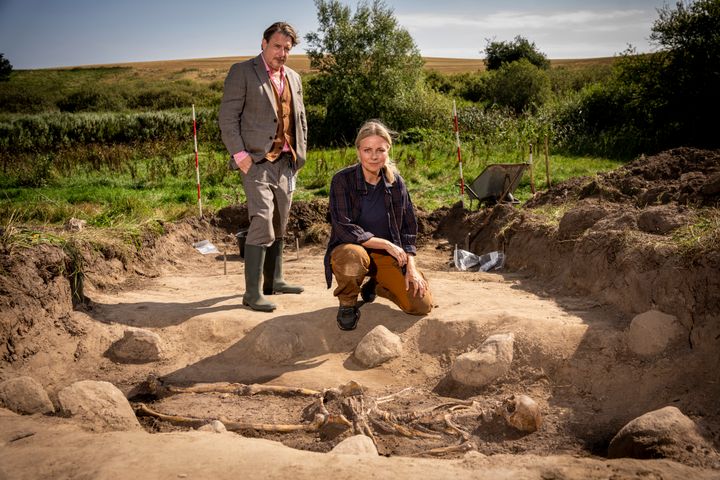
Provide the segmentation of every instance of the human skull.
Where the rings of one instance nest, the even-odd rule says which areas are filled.
[[[521,394],[519,395],[514,395],[504,401],[500,409],[500,412],[504,419],[513,427],[521,431],[528,432],[534,432],[539,429],[542,423],[542,417],[540,413],[539,407],[533,399],[526,395]]]

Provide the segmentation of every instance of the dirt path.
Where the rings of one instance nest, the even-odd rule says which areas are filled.
[[[392,457],[373,460],[327,456],[302,451],[326,452],[349,434],[324,439],[310,433],[266,434],[243,432],[245,436],[262,436],[295,449],[229,434],[187,432],[163,422],[145,421],[146,430],[160,433],[87,433],[59,418],[2,416],[5,447],[0,455],[0,472],[15,478],[94,476],[108,478],[131,475],[158,478],[226,478],[241,469],[268,478],[279,478],[292,469],[296,478],[312,478],[332,470],[344,478],[385,470],[397,478],[462,476],[485,478],[547,478],[548,471],[577,478],[606,478],[614,473],[624,477],[653,472],[668,478],[707,473],[665,461],[604,460],[609,439],[628,420],[648,410],[649,405],[628,406],[627,396],[643,366],[629,362],[617,369],[622,335],[629,319],[588,298],[558,296],[557,291],[520,274],[461,273],[447,269],[448,252],[433,243],[421,249],[419,264],[430,279],[437,305],[428,317],[407,316],[383,298],[363,307],[360,326],[353,332],[342,332],[335,326],[336,301],[323,283],[322,250],[317,247],[285,252],[287,278],[306,287],[305,294],[276,296],[279,308],[270,314],[251,311],[240,304],[243,287],[242,262],[235,256],[200,255],[187,245],[173,245],[178,252],[173,262],[157,265],[159,276],[138,279],[130,288],[112,292],[87,286],[91,309],[74,313],[70,321],[81,334],[73,341],[49,339],[45,349],[18,366],[5,367],[3,377],[30,373],[52,393],[80,379],[107,380],[137,402],[143,381],[151,374],[175,385],[216,382],[254,383],[322,389],[355,380],[373,397],[402,393],[390,408],[403,413],[451,400],[472,399],[490,410],[513,394],[527,394],[539,403],[545,421],[539,431],[529,434],[519,433],[500,421],[473,420],[469,427],[477,446],[477,452],[447,454],[440,460],[404,458],[459,443],[451,436],[433,439],[378,435],[378,453]],[[233,397],[226,394],[178,395],[152,402],[153,409],[168,414],[270,423],[299,423],[306,399],[275,397]],[[479,388],[462,387],[447,375],[455,357],[479,345],[491,334],[512,332],[516,337],[511,372],[490,386]],[[161,336],[163,351],[161,361],[134,365],[113,362],[104,354],[129,326],[151,330]],[[401,336],[404,355],[371,370],[360,365],[351,354],[361,338],[378,324]],[[642,388],[663,390],[663,378],[646,380]],[[233,245],[219,245],[228,252],[233,251]],[[659,361],[655,373],[668,366]],[[43,462],[35,462],[41,451]]]

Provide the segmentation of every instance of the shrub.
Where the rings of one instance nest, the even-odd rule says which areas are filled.
[[[0,53],[0,81],[6,81],[9,79],[13,69],[13,67],[9,60],[5,58],[3,53]]]
[[[0,120],[0,154],[31,151],[38,152],[54,151],[61,148],[75,147],[93,144],[134,144],[159,141],[164,142],[186,141],[192,145],[192,121],[189,109],[182,111],[164,111],[144,113],[50,113],[35,115],[17,115]],[[220,134],[217,122],[217,111],[213,109],[197,109],[198,138],[203,144],[220,145]]]
[[[562,66],[548,70],[548,74],[550,81],[552,91],[557,95],[562,95],[574,92],[578,92],[587,86],[597,83],[602,83],[608,81],[612,74],[612,65],[593,65],[582,68],[569,68]]]
[[[488,70],[496,70],[501,68],[503,64],[516,62],[525,59],[531,64],[541,69],[548,69],[550,64],[545,55],[537,49],[534,42],[530,42],[522,36],[516,36],[514,40],[510,42],[495,42],[488,39],[485,51],[485,63]]]
[[[72,93],[66,97],[58,101],[57,105],[61,111],[74,113],[77,112],[93,112],[122,110],[125,106],[122,97],[113,92],[105,90],[100,90],[93,88],[86,88]]]
[[[391,127],[398,131],[403,131],[410,128],[441,129],[449,129],[452,119],[452,104],[449,98],[432,90],[422,88],[418,88],[411,92],[406,92],[394,98],[390,104],[389,114],[386,120]]]
[[[535,66],[525,59],[517,61],[503,64],[500,68],[489,75],[486,84],[488,98],[492,103],[510,108],[517,114],[527,111],[536,111],[550,96],[550,83],[546,72]]]
[[[13,113],[38,113],[56,109],[55,104],[46,95],[33,91],[26,91],[18,85],[4,85],[0,92],[0,110],[4,112]]]
[[[175,88],[157,88],[151,89],[143,90],[131,96],[128,100],[128,105],[133,109],[156,110],[165,110],[177,108],[186,108],[194,103],[192,93],[186,90]]]

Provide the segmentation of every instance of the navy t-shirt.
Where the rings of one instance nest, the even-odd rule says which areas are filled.
[[[385,203],[384,197],[385,193],[382,180],[375,185],[370,184],[366,182],[368,193],[362,197],[362,202],[361,211],[358,223],[364,230],[371,233],[376,237],[391,240],[391,233],[390,233],[388,212]]]

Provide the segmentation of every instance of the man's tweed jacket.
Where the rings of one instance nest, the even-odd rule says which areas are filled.
[[[232,65],[224,84],[224,92],[219,112],[219,123],[223,141],[231,155],[244,150],[248,152],[254,162],[260,162],[270,150],[277,131],[277,106],[271,83],[262,58],[259,54],[257,57]],[[296,169],[300,169],[305,164],[307,145],[307,124],[303,98],[301,77],[295,71],[285,66],[286,88],[291,88],[295,125],[295,150],[297,158]]]

